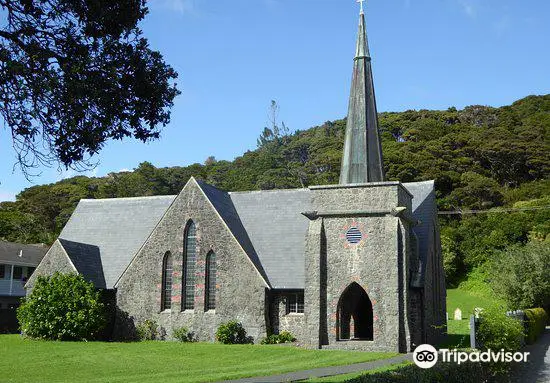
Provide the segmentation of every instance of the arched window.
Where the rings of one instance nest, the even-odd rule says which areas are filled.
[[[173,268],[172,257],[169,251],[164,256],[163,262],[162,275],[162,280],[161,303],[161,310],[167,310],[171,309],[172,283],[172,274]]]
[[[205,293],[205,311],[214,310],[216,306],[216,256],[214,252],[210,251],[206,258]]]
[[[182,310],[190,309],[194,309],[195,287],[195,274],[196,252],[196,227],[192,220],[188,222],[184,236],[184,247],[183,268],[184,270],[183,294]]]

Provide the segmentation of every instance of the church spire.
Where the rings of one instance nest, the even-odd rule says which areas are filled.
[[[344,150],[342,160],[340,178],[340,184],[348,184],[385,181],[381,146],[378,128],[378,122],[370,55],[366,33],[365,20],[362,4],[363,0],[358,0],[361,4],[359,27],[349,103]]]

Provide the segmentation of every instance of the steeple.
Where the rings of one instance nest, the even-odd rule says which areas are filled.
[[[385,181],[381,144],[379,134],[376,104],[370,56],[365,25],[365,19],[362,6],[362,0],[358,0],[361,4],[357,44],[352,79],[343,156],[341,165],[340,184],[349,184]]]

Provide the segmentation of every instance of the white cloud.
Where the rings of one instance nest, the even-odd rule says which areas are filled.
[[[196,9],[196,0],[150,0],[150,8],[153,9],[165,10],[182,14],[194,13]]]
[[[267,8],[272,9],[273,9],[279,6],[280,5],[278,0],[264,0],[264,3]]]
[[[96,168],[86,171],[81,172],[73,170],[74,169],[62,170],[58,171],[56,177],[57,181],[70,178],[77,176],[97,177],[98,173],[98,169],[96,166]]]
[[[67,170],[62,170],[57,173],[57,180],[61,180],[73,177],[75,176],[77,172],[75,170],[69,169]]]
[[[511,27],[511,23],[510,18],[506,15],[502,17],[497,21],[493,23],[493,28],[495,32],[499,37],[506,33],[510,28]]]
[[[15,201],[15,193],[3,190],[0,190],[0,202],[9,201]]]
[[[471,1],[465,0],[459,0],[459,3],[463,11],[467,16],[471,18],[475,18],[477,15],[477,10],[473,3]]]

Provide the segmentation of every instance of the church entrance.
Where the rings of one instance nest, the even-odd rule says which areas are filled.
[[[337,311],[337,340],[373,340],[373,307],[368,295],[362,287],[353,281],[344,291],[339,299]]]

